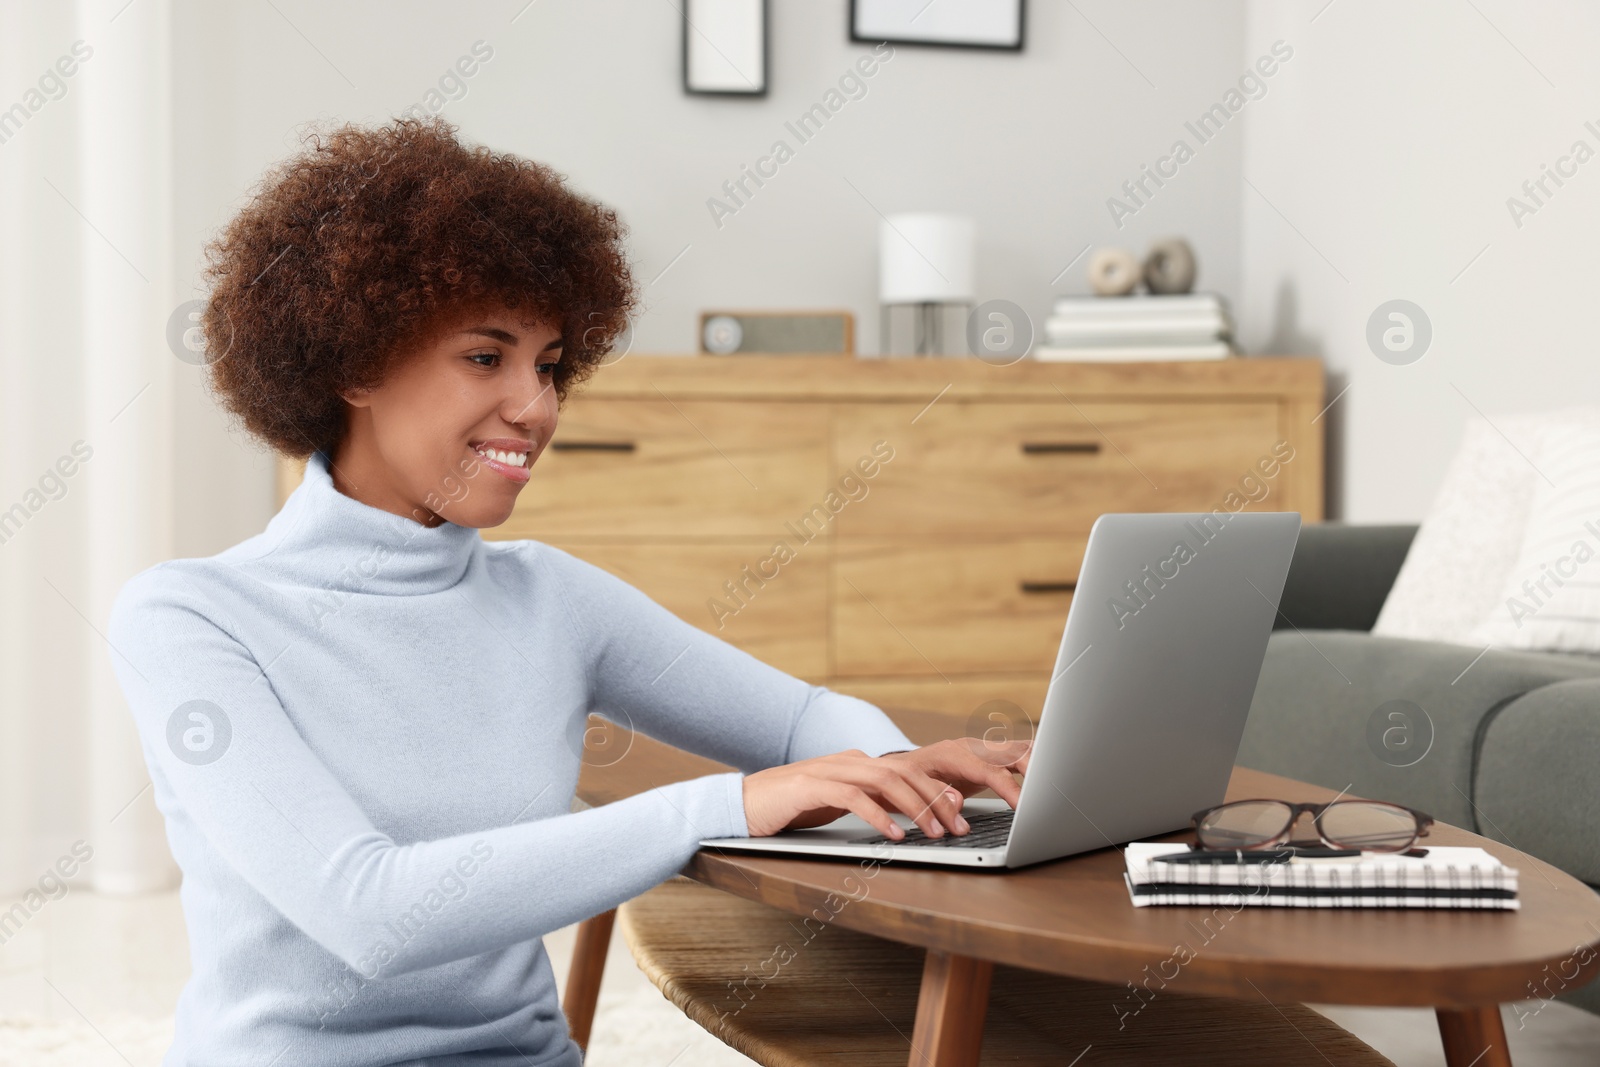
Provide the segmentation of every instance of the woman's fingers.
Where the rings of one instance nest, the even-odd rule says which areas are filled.
[[[863,789],[848,782],[833,780],[825,780],[821,791],[826,802],[832,806],[847,809],[893,840],[901,840],[904,836],[904,831],[890,816],[888,812]]]
[[[980,742],[983,746],[983,752],[975,752],[970,747],[965,751],[969,757],[976,760],[980,770],[974,777],[986,785],[1014,808],[1020,797],[1020,789],[1012,775],[1013,771],[1025,774],[1027,759],[1032,747],[1032,741],[1012,741],[998,744]]]
[[[944,783],[934,781],[907,764],[866,758],[849,760],[838,765],[838,771],[843,778],[873,793],[891,807],[910,817],[925,834],[931,837],[942,837],[946,827],[954,824],[955,811],[948,798],[944,796]],[[915,779],[921,779],[927,783],[925,787]]]
[[[896,762],[891,765],[904,779],[919,797],[926,809],[930,811],[942,828],[948,828],[952,833],[963,834],[969,829],[960,812],[964,799],[959,790],[929,774],[915,764]]]
[[[986,763],[981,766],[982,781],[1009,805],[1015,808],[1020,799],[1020,787],[1013,776],[1011,766],[998,766]]]
[[[940,743],[919,751],[918,765],[930,775],[961,786],[970,787],[971,793],[988,787],[1014,808],[1020,796],[1020,788],[1012,777],[1010,766],[1025,753],[1028,742],[989,743],[976,738],[964,738]]]

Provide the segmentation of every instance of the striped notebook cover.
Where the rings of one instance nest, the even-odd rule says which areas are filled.
[[[1293,859],[1285,862],[1203,864],[1163,862],[1161,856],[1189,852],[1187,845],[1132,843],[1125,850],[1127,886],[1134,906],[1163,905],[1427,908],[1518,910],[1518,872],[1478,847],[1428,847],[1424,858],[1371,852],[1357,859]]]

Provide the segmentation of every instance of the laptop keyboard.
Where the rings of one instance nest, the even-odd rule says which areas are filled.
[[[1001,847],[1006,843],[1015,813],[1013,809],[1008,808],[1000,811],[976,814],[967,818],[970,829],[966,835],[956,835],[948,832],[942,837],[930,838],[919,828],[914,826],[907,829],[906,836],[899,841],[880,834],[851,839],[850,844],[872,844],[887,843],[896,846],[918,846],[972,848],[984,848]]]

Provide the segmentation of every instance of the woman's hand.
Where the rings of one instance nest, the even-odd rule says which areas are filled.
[[[874,758],[857,749],[771,768],[747,775],[742,782],[746,821],[750,836],[768,836],[782,830],[824,825],[850,811],[893,840],[902,839],[904,832],[889,814],[892,810],[908,815],[928,837],[942,837],[947,828],[960,835],[969,829],[959,810],[964,797],[989,787],[1014,807],[1020,790],[1010,772],[1025,772],[1031,742],[987,743],[977,738],[962,738]]]
[[[987,788],[991,789],[1014,809],[1020,797],[1020,788],[1012,773],[1025,775],[1031,755],[1032,740],[997,742],[975,737],[964,737],[941,741],[913,750],[886,754],[883,758],[909,762],[923,773],[938,779],[960,792],[963,799]]]

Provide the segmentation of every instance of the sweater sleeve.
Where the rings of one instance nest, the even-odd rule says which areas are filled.
[[[918,747],[875,704],[797,679],[679,618],[638,589],[597,566],[554,547],[530,541],[555,573],[588,659],[593,711],[672,745],[750,771],[856,748],[874,756]]]
[[[428,841],[399,844],[379,829],[300,734],[275,695],[271,679],[214,604],[169,563],[139,574],[124,587],[113,607],[107,633],[111,659],[137,727],[176,854],[207,846],[286,918],[362,975],[402,973],[502,948],[612,908],[670,877],[694,854],[702,837],[744,834],[741,775],[727,772],[657,788],[603,807]],[[402,941],[394,936],[397,921],[415,932]],[[462,894],[444,892],[463,883],[471,888]]]

